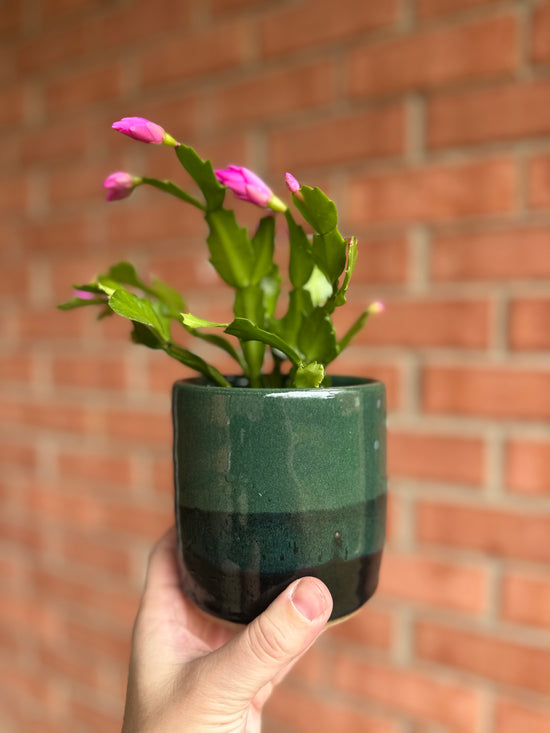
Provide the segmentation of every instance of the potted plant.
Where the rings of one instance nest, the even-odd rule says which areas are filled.
[[[225,323],[213,322],[188,312],[181,294],[159,279],[144,280],[130,263],[120,262],[88,284],[75,286],[75,296],[60,309],[99,306],[99,318],[116,314],[132,321],[132,341],[165,353],[201,375],[173,384],[175,507],[183,590],[200,609],[228,621],[248,623],[294,578],[308,574],[319,576],[328,586],[334,598],[333,620],[347,616],[367,601],[376,588],[385,531],[386,497],[385,454],[385,385],[372,379],[327,375],[327,366],[341,353],[373,313],[382,311],[381,303],[370,304],[344,335],[337,337],[331,317],[336,308],[343,306],[357,258],[356,238],[344,238],[338,229],[336,205],[319,189],[299,184],[291,174],[285,174],[295,208],[313,232],[309,236],[287,206],[260,178],[246,168],[235,166],[216,171],[190,147],[178,142],[159,125],[138,117],[120,119],[112,128],[143,142],[171,146],[200,193],[200,199],[170,181],[115,172],[104,181],[109,202],[125,198],[138,186],[149,185],[177,197],[203,215],[208,229],[206,241],[211,263],[223,281],[235,290],[233,318]],[[252,236],[238,224],[233,210],[224,207],[227,190],[267,211]],[[236,374],[226,376],[187,346],[191,336],[219,347],[236,362]],[[284,284],[274,257],[275,216],[284,216],[289,240],[288,278]],[[277,307],[278,296],[285,287],[288,299],[283,315]],[[186,336],[185,346],[178,342],[178,333]]]

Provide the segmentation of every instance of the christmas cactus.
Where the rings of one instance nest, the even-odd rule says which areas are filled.
[[[170,181],[138,176],[122,171],[111,173],[104,182],[108,202],[127,198],[137,186],[149,185],[178,198],[201,212],[208,228],[207,245],[210,262],[224,282],[235,290],[232,321],[224,323],[213,322],[188,312],[183,297],[172,287],[157,279],[146,282],[129,262],[119,262],[90,283],[75,286],[74,298],[58,307],[64,310],[93,306],[100,307],[99,317],[117,314],[132,321],[132,341],[161,351],[203,375],[209,382],[226,387],[232,386],[223,374],[199,355],[177,343],[177,330],[182,329],[192,336],[215,345],[231,356],[251,387],[320,387],[330,383],[325,370],[363,327],[369,315],[383,310],[379,302],[371,303],[339,339],[331,319],[335,309],[344,305],[357,257],[357,242],[354,237],[346,238],[339,232],[336,206],[320,189],[302,185],[288,172],[285,177],[294,206],[313,232],[310,236],[287,207],[256,174],[246,168],[233,165],[217,171],[190,147],[178,142],[159,125],[141,117],[129,117],[113,123],[113,129],[142,142],[172,146],[183,167],[200,191],[201,199],[197,198]],[[289,239],[288,306],[282,318],[275,315],[282,279],[274,258],[276,214],[285,216]],[[266,210],[252,237],[237,222],[234,212],[223,206],[228,188],[238,197]],[[266,372],[266,352],[270,352],[269,368]]]

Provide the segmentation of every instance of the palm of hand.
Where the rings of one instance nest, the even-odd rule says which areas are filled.
[[[236,635],[240,628],[225,626],[198,610],[183,594],[178,570],[176,533],[173,529],[161,539],[151,557],[145,590],[134,630],[134,655],[128,687],[128,699],[126,707],[139,712],[139,699],[157,699],[155,720],[150,730],[175,733],[178,729],[174,721],[188,731],[183,701],[200,697],[201,690],[189,689],[197,684],[201,659],[213,653]],[[272,689],[270,684],[254,700],[238,721],[229,722],[227,727],[222,725],[219,717],[212,721],[212,728],[206,723],[200,730],[205,732],[210,730],[225,731],[233,733],[259,733],[261,709]],[[140,724],[133,724],[125,718],[123,733],[147,733],[149,728]]]

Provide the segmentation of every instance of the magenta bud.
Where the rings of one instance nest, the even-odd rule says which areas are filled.
[[[103,186],[107,191],[106,201],[112,201],[124,199],[130,195],[134,188],[141,180],[124,171],[119,171],[111,174],[104,180]]]
[[[372,314],[376,314],[381,313],[385,310],[385,306],[383,302],[379,301],[374,301],[376,302],[371,303],[369,307],[368,308],[369,313]]]
[[[215,175],[220,182],[234,192],[237,198],[250,202],[264,208],[268,206],[273,195],[271,190],[264,181],[251,171],[244,167],[231,165],[224,169],[215,170]]]
[[[89,300],[93,299],[97,297],[97,294],[87,291],[78,289],[74,289],[74,292],[75,296],[83,300]]]
[[[296,193],[300,190],[301,186],[295,177],[289,172],[285,173],[285,178],[286,184],[291,193]]]
[[[154,144],[163,144],[174,146],[180,145],[159,125],[142,117],[126,117],[112,124],[112,128],[132,138],[142,142]]]

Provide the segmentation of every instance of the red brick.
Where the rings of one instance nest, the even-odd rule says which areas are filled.
[[[11,353],[0,354],[0,378],[3,382],[8,381],[14,381],[29,382],[31,378],[32,361],[29,354]]]
[[[504,577],[502,581],[501,598],[501,613],[504,620],[529,626],[550,628],[550,580],[546,575],[542,576],[528,575],[510,571]]]
[[[436,481],[445,481],[480,486],[484,480],[485,460],[485,447],[483,441],[478,438],[453,435],[433,434],[390,430],[388,434],[388,472],[391,477],[398,476]]]
[[[251,9],[262,4],[265,0],[213,0],[212,9],[214,13],[222,13],[234,11]]]
[[[110,12],[102,15],[98,22],[98,30],[101,46],[95,46],[94,50],[99,47],[115,49],[119,54],[122,47],[126,46],[132,55],[140,42],[147,45],[150,40],[154,39],[164,32],[171,31],[179,35],[182,31],[190,26],[190,5],[186,2],[174,2],[174,0],[156,0],[155,4],[142,0],[138,0],[130,5],[110,8]],[[140,56],[144,55],[141,50]]]
[[[505,467],[506,475],[506,484],[511,490],[519,493],[535,495],[550,495],[550,442],[541,440],[534,440],[516,438],[507,442],[506,447]]]
[[[330,627],[328,633],[329,637],[333,638],[338,642],[346,642],[379,649],[390,649],[394,638],[394,620],[391,614],[374,608],[371,602],[360,610],[361,612],[342,622]]]
[[[121,533],[134,537],[140,537],[152,542],[159,538],[174,522],[174,518],[172,502],[167,498],[164,508],[160,506],[144,506],[136,504],[122,506],[112,506],[110,511],[105,511],[104,524],[105,528],[117,535]]]
[[[103,571],[116,577],[126,578],[130,575],[132,564],[129,550],[106,544],[103,539],[98,539],[91,531],[88,535],[79,531],[78,536],[74,534],[65,535],[61,541],[62,550],[70,563],[80,566],[86,573],[89,569]]]
[[[73,114],[81,108],[89,109],[95,104],[116,100],[122,94],[122,70],[119,65],[109,65],[71,74],[59,81],[54,82],[47,86],[45,90],[46,110],[51,117],[64,115],[69,111]]]
[[[461,164],[433,166],[411,170],[401,170],[385,174],[362,175],[352,179],[350,184],[347,217],[352,225],[385,222],[443,221],[463,217],[486,215],[509,212],[514,209],[515,187],[515,172],[512,160],[501,159]]]
[[[265,71],[259,76],[225,87],[217,93],[214,99],[215,116],[221,126],[233,123],[240,124],[261,119],[271,121],[294,111],[315,107],[331,102],[333,94],[331,81],[335,73],[332,60],[324,60],[311,64],[269,72]]]
[[[419,542],[475,550],[493,556],[529,560],[535,562],[548,563],[550,559],[550,544],[547,540],[550,532],[550,515],[540,512],[520,512],[501,508],[420,501],[416,508],[416,532]]]
[[[203,75],[239,66],[246,58],[246,42],[243,24],[231,23],[191,35],[183,35],[170,42],[163,41],[140,55],[140,72],[142,84],[145,88],[172,81],[178,81]]]
[[[546,228],[531,227],[490,231],[478,231],[434,236],[431,255],[431,275],[435,280],[446,281],[475,280],[504,280],[539,279],[550,278],[550,230]]]
[[[534,8],[531,29],[531,58],[536,62],[544,63],[550,61],[550,2],[546,0]]]
[[[550,155],[541,155],[530,159],[527,170],[527,194],[528,204],[535,209],[550,208]]]
[[[22,339],[29,339],[37,342],[44,341],[73,341],[83,334],[86,318],[89,314],[83,310],[69,313],[54,309],[56,305],[52,304],[49,309],[39,308],[19,311],[16,325]]]
[[[490,305],[487,301],[475,300],[437,300],[433,299],[399,300],[387,299],[385,312],[369,319],[365,328],[356,336],[356,343],[361,344],[383,346],[394,345],[416,347],[446,347],[479,348],[487,347],[490,339]],[[345,332],[345,328],[359,315],[359,309],[355,306],[356,298],[349,297],[349,304],[334,316],[334,322],[340,326],[340,332]],[[364,310],[364,300],[360,310]]]
[[[353,274],[352,288],[362,284],[397,284],[404,283],[408,279],[411,257],[407,240],[399,237],[371,237],[358,235],[358,255],[357,264]]]
[[[58,488],[51,485],[37,485],[33,483],[33,485],[21,490],[21,502],[30,514],[36,513],[45,522],[63,523],[68,522],[80,528],[97,528],[101,526],[102,508],[96,499],[91,495]]]
[[[350,116],[326,120],[273,131],[268,139],[269,163],[272,170],[292,170],[319,165],[337,164],[364,159],[400,155],[404,148],[404,110],[401,104],[378,108]]]
[[[31,705],[35,702],[47,708],[48,703],[53,700],[51,680],[38,675],[33,671],[28,671],[17,667],[17,664],[12,661],[9,666],[4,663],[0,668],[0,677],[3,681],[3,686],[6,685],[10,695],[20,696],[26,701],[27,705]]]
[[[48,2],[42,10],[42,19],[47,22],[54,21],[58,22],[62,20],[66,20],[69,15],[80,12],[84,9],[95,12],[105,4],[105,0],[48,0]]]
[[[135,191],[135,201],[129,206],[126,201],[114,202],[108,210],[107,223],[109,241],[116,242],[122,245],[146,242],[156,244],[164,240],[176,240],[181,241],[182,237],[200,236],[205,237],[207,233],[207,229],[200,212],[186,205],[179,200],[166,196],[157,197],[160,192],[145,190]]]
[[[515,19],[507,15],[464,25],[442,28],[437,27],[375,44],[361,46],[350,53],[350,89],[353,96],[366,96],[415,89],[429,89],[459,81],[488,78],[509,73],[515,69],[518,63],[517,30]]]
[[[438,723],[453,733],[470,733],[477,728],[480,713],[478,696],[475,691],[468,687],[443,681],[440,676],[432,677],[420,672],[377,664],[360,662],[349,655],[339,654],[335,660],[333,669],[334,683],[337,689],[348,694],[352,693],[364,700],[373,700],[393,710],[400,710],[415,718]]]
[[[487,576],[483,569],[477,566],[452,563],[419,555],[401,554],[386,550],[383,557],[379,591],[383,595],[388,595],[406,601],[480,615],[484,610],[487,602]]]
[[[17,551],[20,549],[35,554],[43,552],[46,545],[46,532],[42,525],[38,526],[37,520],[27,517],[16,519],[9,519],[4,516],[0,520],[0,531],[3,541],[9,543],[11,549]]]
[[[0,128],[17,128],[23,125],[25,110],[25,89],[20,85],[2,91],[2,105],[0,108]]]
[[[379,380],[385,384],[387,396],[387,404],[389,409],[397,409],[401,405],[403,396],[402,371],[397,365],[372,361],[372,355],[360,348],[352,346],[347,350],[333,363],[328,367],[328,373],[332,375],[348,374],[354,376],[361,376]]]
[[[529,370],[505,366],[497,367],[458,367],[457,366],[425,366],[422,376],[422,402],[423,410],[429,413],[444,413],[506,419],[547,420],[550,416],[550,374],[545,370]]]
[[[54,357],[52,361],[52,374],[54,382],[62,386],[80,387],[94,389],[126,389],[128,382],[128,366],[121,358],[99,356],[90,354],[86,356],[64,356]]]
[[[107,271],[112,260],[107,253],[96,253],[92,255],[85,253],[68,253],[60,258],[50,258],[50,280],[55,302],[59,302],[72,298],[72,286],[85,284],[95,279],[97,275]]]
[[[88,164],[84,166],[80,163],[76,166],[59,168],[51,171],[48,183],[48,200],[53,209],[58,211],[61,206],[69,204],[85,203],[89,204],[101,202],[105,197],[105,192],[102,185],[104,180],[111,170],[108,164]]]
[[[4,264],[0,270],[0,301],[8,298],[11,302],[28,298],[30,287],[30,272],[28,266],[15,264]]]
[[[93,657],[98,656],[108,658],[114,662],[127,662],[129,658],[131,630],[122,634],[113,629],[108,630],[94,627],[90,624],[86,624],[77,618],[67,619],[64,625],[64,630],[67,640],[74,646],[75,650],[79,649],[83,653]]]
[[[28,183],[24,177],[18,176],[12,176],[0,178],[0,214],[5,217],[12,216],[20,216],[25,213],[27,207]]]
[[[17,626],[25,634],[32,634],[44,639],[52,639],[58,637],[60,625],[58,615],[49,604],[37,603],[35,598],[30,595],[24,595],[20,592],[3,593],[2,602],[0,606],[0,616],[5,624],[13,628]]]
[[[279,55],[333,41],[340,42],[359,34],[388,26],[396,20],[398,6],[396,0],[388,0],[383,3],[366,3],[355,0],[343,0],[337,5],[327,0],[308,0],[297,7],[284,8],[276,14],[270,14],[260,25],[260,42],[262,53],[266,56]]]
[[[428,100],[426,112],[427,142],[429,147],[438,147],[475,144],[545,135],[550,132],[550,111],[543,101],[550,95],[550,83],[542,81],[514,84],[438,96]]]
[[[81,655],[75,655],[73,650],[62,649],[57,645],[49,645],[43,644],[38,653],[38,657],[43,674],[70,683],[77,682],[91,688],[100,688],[100,669],[99,662],[93,665],[89,658],[85,658]]]
[[[464,670],[500,683],[528,689],[547,695],[550,691],[550,649],[540,646],[530,646],[484,633],[466,631],[454,628],[419,622],[416,629],[416,652],[421,659]]]
[[[6,419],[16,424],[25,425],[32,427],[46,428],[53,431],[72,432],[81,434],[85,430],[86,420],[86,410],[79,405],[62,404],[58,401],[52,403],[26,402],[4,398],[0,404],[0,412]]]
[[[49,254],[53,252],[74,252],[75,246],[83,250],[88,243],[90,222],[84,214],[69,214],[65,216],[57,216],[28,225],[22,233],[23,247],[32,252],[45,252]]]
[[[208,251],[205,243],[198,247],[183,247],[176,253],[172,252],[167,256],[163,257],[153,255],[147,268],[152,277],[157,277],[171,284],[181,292],[186,293],[193,289],[198,288],[202,289],[207,288],[211,289],[214,297],[221,282],[216,271],[208,260]]]
[[[33,74],[40,69],[51,68],[59,64],[69,64],[93,50],[97,41],[97,21],[86,18],[72,23],[69,31],[66,25],[55,26],[42,33],[20,43],[17,49],[17,64],[19,72],[24,75]]]
[[[58,467],[62,476],[82,480],[86,482],[99,482],[103,484],[109,483],[127,486],[131,481],[132,472],[130,459],[121,455],[110,455],[104,451],[91,451],[74,453],[67,450],[61,450],[58,457]]]
[[[518,298],[512,300],[510,304],[509,321],[509,340],[511,348],[517,350],[550,350],[550,330],[548,326],[550,319],[550,299],[538,298]]]
[[[170,444],[172,439],[172,428],[169,407],[169,394],[165,400],[166,410],[165,414],[161,414],[137,410],[133,411],[125,411],[121,409],[111,408],[101,411],[99,416],[105,423],[104,427],[106,434],[113,438],[117,438],[130,441],[160,444]]]
[[[30,441],[26,442],[21,439],[18,440],[7,436],[2,436],[2,440],[0,443],[0,460],[5,467],[14,467],[32,469],[37,465],[36,446]]]
[[[280,730],[287,730],[287,726],[291,726],[292,733],[317,733],[322,730],[359,731],[369,731],[369,733],[398,733],[397,724],[380,716],[353,711],[346,705],[330,702],[316,697],[312,697],[293,690],[287,686],[276,691],[268,704],[266,712],[267,717],[277,722]]]
[[[0,16],[0,37],[7,39],[13,39],[21,29],[23,14],[23,6],[18,3],[5,3]]]
[[[38,593],[45,594],[56,603],[69,603],[70,610],[79,609],[85,609],[87,613],[92,613],[98,617],[107,617],[111,623],[115,622],[129,629],[134,620],[137,608],[137,598],[133,597],[127,587],[107,588],[104,585],[98,586],[91,578],[82,576],[77,580],[44,568],[38,568],[33,571],[32,583]]]
[[[475,8],[496,2],[498,0],[417,0],[416,11],[419,17],[423,19],[430,18],[434,18]]]
[[[190,368],[173,359],[167,359],[163,354],[151,354],[147,371],[149,388],[154,393],[160,393],[166,395],[170,395],[173,383],[178,380],[195,377],[196,373]]]
[[[71,161],[74,165],[75,159],[82,159],[92,143],[94,130],[90,121],[81,118],[67,116],[55,124],[43,125],[37,129],[27,130],[21,137],[21,160],[25,166],[47,165],[50,169],[57,166],[62,162]]]
[[[172,457],[167,454],[165,457],[155,460],[153,464],[153,488],[159,495],[168,496],[172,495],[174,490],[173,486],[174,482],[174,470]]]
[[[294,680],[300,680],[304,683],[311,685],[318,685],[323,683],[327,678],[328,669],[330,668],[330,654],[328,654],[322,642],[310,647],[306,653],[302,656],[289,672],[288,681],[289,686],[292,686]]]
[[[115,733],[122,726],[122,720],[120,715],[116,715],[115,712],[102,710],[96,705],[91,705],[81,700],[73,699],[70,702],[70,719],[86,726],[85,730],[100,730],[106,733]]]
[[[508,697],[497,700],[495,711],[495,722],[494,733],[519,733],[521,730],[529,733],[546,733],[550,728],[550,710],[547,706],[543,708],[528,705],[524,703],[516,702]]]

